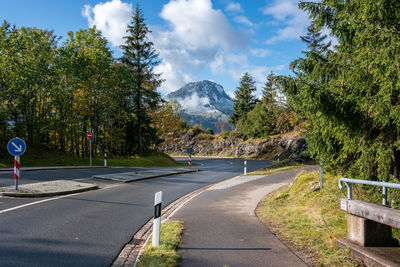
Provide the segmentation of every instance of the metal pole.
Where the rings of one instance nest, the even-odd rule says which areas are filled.
[[[244,175],[247,175],[247,162],[245,159],[244,164]]]
[[[92,138],[90,138],[90,143],[89,141],[90,145],[90,166],[92,166]]]
[[[155,208],[155,213],[153,227],[152,247],[157,247],[159,246],[160,238],[161,217],[161,211],[162,195],[162,191],[160,191],[155,194],[154,206]]]

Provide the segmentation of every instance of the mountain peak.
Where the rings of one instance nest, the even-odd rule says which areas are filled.
[[[183,115],[190,123],[195,124],[202,123],[204,127],[215,129],[214,124],[221,121],[228,122],[229,118],[232,113],[233,107],[233,101],[226,93],[222,86],[212,81],[204,80],[203,81],[191,82],[179,89],[167,95],[167,98],[176,100],[182,107],[184,113]],[[193,119],[195,116],[199,120]]]

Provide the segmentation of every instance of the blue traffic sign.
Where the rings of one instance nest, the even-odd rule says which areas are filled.
[[[188,147],[187,150],[187,154],[190,155],[194,154],[194,149],[192,147]]]
[[[24,141],[24,140],[21,139],[17,137],[12,139],[8,142],[8,144],[7,148],[9,153],[14,156],[18,156],[22,155],[25,151],[26,149],[26,145]]]

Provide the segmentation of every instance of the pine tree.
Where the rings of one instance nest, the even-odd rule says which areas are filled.
[[[250,74],[246,72],[241,79],[240,84],[235,93],[233,112],[230,121],[235,126],[240,119],[245,119],[248,112],[249,112],[254,108],[257,103],[257,100],[254,94],[256,90],[255,81]]]
[[[364,0],[348,1],[333,0],[315,3],[311,2],[300,2],[300,7],[308,12],[316,31],[327,27],[336,38],[338,42],[334,52],[313,50],[318,45],[309,46],[304,58],[297,59],[291,66],[296,76],[283,78],[281,81],[290,100],[307,120],[307,139],[308,149],[322,158],[324,165],[345,175],[356,178],[387,180],[400,177],[400,79],[399,74],[400,58],[396,56],[400,48],[400,33],[399,29],[400,13],[400,2],[396,0],[389,0],[381,2]],[[311,40],[304,39],[311,45]]]
[[[148,40],[148,34],[151,32],[148,27],[144,22],[143,14],[138,4],[135,11],[132,16],[132,20],[126,31],[125,44],[121,46],[123,53],[121,61],[129,74],[126,78],[126,85],[130,90],[130,98],[132,102],[132,120],[128,127],[128,131],[135,131],[137,140],[139,154],[142,154],[145,148],[156,141],[155,131],[151,126],[151,118],[149,115],[149,111],[157,106],[161,99],[159,93],[155,90],[162,84],[161,74],[155,74],[154,69],[160,62],[158,55],[152,42]],[[130,150],[133,150],[134,145],[132,132],[128,132],[127,136],[130,140]]]

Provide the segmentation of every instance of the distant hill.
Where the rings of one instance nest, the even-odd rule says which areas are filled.
[[[221,132],[222,128],[231,127],[229,124],[229,118],[232,114],[233,106],[233,101],[225,92],[223,87],[216,83],[206,80],[198,82],[192,82],[187,84],[178,90],[167,95],[167,98],[176,100],[182,107],[183,112],[182,112],[181,117],[187,120],[189,124],[202,124],[205,129],[210,128],[217,132]]]

